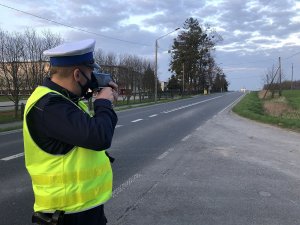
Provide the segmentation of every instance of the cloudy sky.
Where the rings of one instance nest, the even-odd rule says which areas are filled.
[[[216,50],[214,54],[216,61],[223,69],[230,83],[229,90],[238,90],[243,87],[253,90],[261,89],[262,85],[262,78],[269,68],[278,66],[278,57],[282,58],[282,69],[286,79],[290,81],[292,72],[292,63],[294,67],[294,80],[300,80],[300,0],[176,0],[101,0],[66,0],[62,1],[56,0],[49,1],[41,0],[26,1],[22,0],[0,0],[0,28],[9,31],[23,31],[27,28],[33,28],[39,31],[49,29],[53,32],[58,33],[67,41],[79,40],[86,38],[93,38],[97,40],[97,47],[102,49],[107,53],[112,52],[116,54],[134,54],[154,61],[154,48],[155,40],[161,36],[174,30],[178,27],[182,28],[185,20],[190,17],[194,17],[202,24],[210,24],[225,39],[216,46]],[[166,81],[171,75],[168,71],[170,56],[166,51],[171,48],[173,38],[179,34],[180,30],[159,40],[158,58],[159,74],[159,79]],[[78,29],[73,29],[32,16],[34,15]],[[33,15],[26,14],[19,11],[23,11]],[[89,33],[78,30],[87,30]]]

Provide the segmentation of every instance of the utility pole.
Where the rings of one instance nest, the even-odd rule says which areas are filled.
[[[155,79],[154,87],[155,91],[154,92],[154,100],[156,104],[157,102],[157,82],[158,78],[157,71],[157,54],[158,44],[158,40],[156,40],[155,43],[155,61],[154,76],[154,81]]]
[[[292,64],[292,70],[291,83],[291,91],[293,88],[293,62]]]
[[[279,96],[283,95],[282,94],[282,88],[281,85],[282,87],[281,82],[282,77],[281,64],[281,57],[279,57]]]
[[[183,74],[182,85],[183,89],[182,87],[182,97],[184,94],[185,87],[184,86],[185,82],[184,78],[185,80],[185,74],[184,63],[182,63],[183,70]]]

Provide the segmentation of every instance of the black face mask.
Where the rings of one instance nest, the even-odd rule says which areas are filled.
[[[87,91],[90,89],[92,89],[93,85],[91,84],[93,84],[92,79],[93,81],[93,73],[91,78],[91,81],[81,69],[80,71],[87,81],[84,85],[83,84],[82,86],[80,82],[77,82],[81,89],[81,97],[85,97],[83,98],[88,99],[92,97],[92,92]]]

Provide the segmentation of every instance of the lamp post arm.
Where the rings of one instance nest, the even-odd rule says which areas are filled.
[[[176,28],[176,29],[162,36],[158,37],[155,41],[155,69],[154,73],[155,77],[155,82],[154,87],[155,85],[154,100],[156,104],[157,102],[157,83],[158,79],[157,70],[158,66],[157,65],[157,58],[158,44],[158,40],[161,39],[166,36],[180,29],[181,28]]]
[[[163,37],[167,36],[172,33],[180,29],[181,28],[176,28],[176,29],[164,35],[157,38],[156,41],[158,41],[158,40],[163,38]]]

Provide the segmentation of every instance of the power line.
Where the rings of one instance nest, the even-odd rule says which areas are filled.
[[[259,60],[248,62],[246,61],[241,63],[231,64],[221,64],[224,66],[244,66],[242,65],[247,66],[247,64],[250,64],[263,62],[272,61],[274,62],[276,60],[272,59],[266,59],[264,60]]]
[[[283,59],[287,60],[285,59],[289,59],[295,56],[296,55],[300,54],[300,52],[297,52],[287,57],[283,58]]]
[[[48,21],[49,22],[53,23],[66,27],[83,32],[95,35],[103,38],[110,39],[118,41],[125,42],[131,44],[145,46],[151,46],[151,45],[135,42],[125,40],[109,36],[86,30],[69,25],[59,22],[43,17],[27,12],[22,10],[11,7],[0,3],[0,6],[4,7],[20,12],[37,18]]]
[[[249,64],[256,63],[271,61],[275,62],[277,60],[271,59],[266,59],[262,60],[258,60],[249,62],[245,62],[232,64],[222,64],[225,66],[240,66]],[[282,58],[282,59],[286,60],[291,58],[295,56],[300,54],[300,50],[299,52],[297,52],[289,56]]]
[[[260,60],[248,62],[243,63],[242,61],[242,63],[232,64],[221,64],[224,66],[239,66],[255,63],[270,61],[274,61],[273,62],[276,60],[272,59],[266,59],[264,60]],[[297,52],[287,57],[283,58],[282,59],[286,60],[291,58],[295,56],[300,54],[300,52]]]

